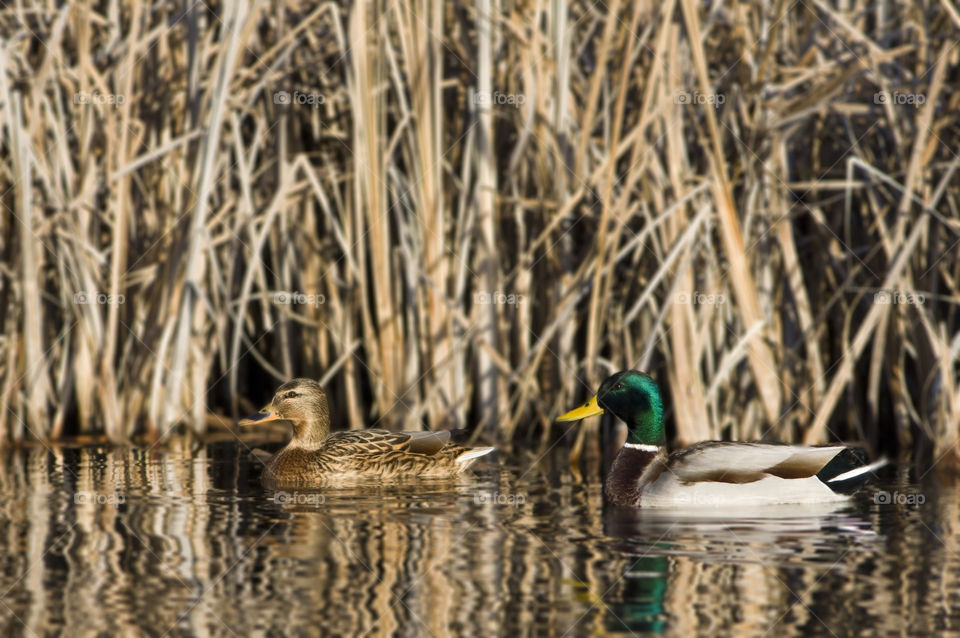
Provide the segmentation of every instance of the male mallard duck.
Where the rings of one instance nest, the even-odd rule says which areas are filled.
[[[868,465],[864,450],[842,446],[802,446],[741,442],[706,441],[668,454],[663,421],[664,408],[659,388],[651,377],[633,370],[613,374],[602,383],[596,395],[584,405],[559,417],[557,421],[576,421],[609,411],[625,422],[628,428],[628,439],[616,456],[607,477],[604,492],[608,500],[617,505],[651,507],[808,503],[843,500],[870,478],[870,473],[885,464],[885,459]]]
[[[493,447],[466,448],[450,442],[450,432],[394,432],[377,429],[342,431],[331,434],[329,412],[326,394],[316,381],[300,377],[281,385],[268,405],[257,414],[240,420],[241,426],[280,420],[290,421],[293,427],[293,438],[286,446],[267,461],[264,476],[269,483],[280,485],[317,485],[346,479],[411,477],[449,477],[462,472],[477,458],[493,451]]]

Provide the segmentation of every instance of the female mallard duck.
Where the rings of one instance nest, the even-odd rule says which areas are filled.
[[[816,447],[758,443],[710,441],[699,443],[668,455],[663,420],[664,407],[658,386],[651,377],[633,370],[615,373],[602,383],[596,395],[584,405],[561,416],[557,421],[576,421],[609,411],[625,422],[628,428],[627,440],[613,461],[604,486],[605,497],[614,504],[637,507],[658,507],[808,503],[843,500],[869,479],[872,472],[886,463],[884,459],[868,465],[864,450],[842,446]]]
[[[331,434],[327,397],[318,382],[309,379],[299,378],[280,385],[270,404],[258,413],[240,421],[241,426],[280,420],[292,422],[293,438],[286,446],[265,463],[264,480],[274,485],[309,486],[350,479],[411,477],[449,477],[462,472],[477,458],[493,451],[493,447],[466,448],[450,442],[450,432],[394,432],[376,429],[343,431]]]

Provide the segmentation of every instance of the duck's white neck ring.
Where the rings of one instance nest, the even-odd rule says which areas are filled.
[[[647,452],[658,452],[660,449],[660,447],[656,445],[635,443],[624,443],[623,447],[626,448],[639,450]]]

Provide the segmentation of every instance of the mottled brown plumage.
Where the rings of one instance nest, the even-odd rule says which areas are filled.
[[[266,463],[263,480],[273,486],[311,486],[369,478],[434,477],[449,477],[462,472],[478,457],[491,452],[494,448],[467,448],[450,442],[450,432],[394,432],[376,429],[346,431],[330,434],[330,419],[327,398],[321,386],[316,381],[300,378],[288,382],[279,387],[270,404],[259,413],[240,421],[241,426],[276,420],[289,421],[293,427],[293,439]]]

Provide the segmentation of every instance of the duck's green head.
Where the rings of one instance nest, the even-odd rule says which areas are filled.
[[[559,417],[557,421],[575,421],[609,411],[625,422],[628,427],[628,443],[664,446],[666,441],[663,423],[663,401],[657,384],[650,376],[634,370],[625,370],[617,373],[607,378],[601,385],[596,395],[585,404]]]

